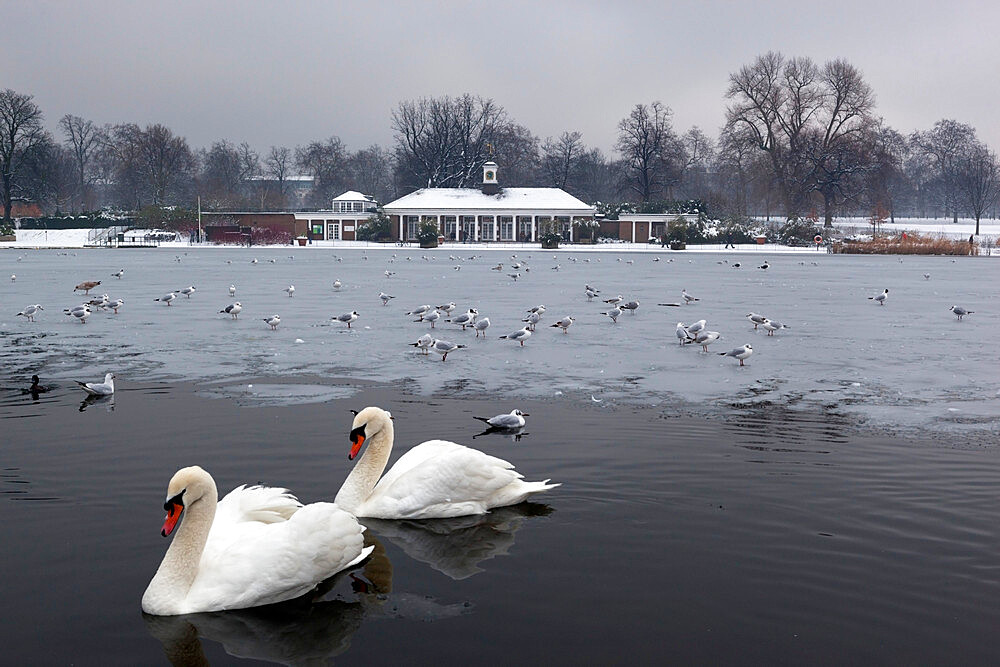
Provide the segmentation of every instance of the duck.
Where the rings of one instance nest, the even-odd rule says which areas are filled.
[[[27,392],[33,395],[44,393],[49,391],[49,387],[40,384],[40,377],[36,374],[31,377],[32,382]]]
[[[285,488],[240,485],[220,500],[213,476],[197,465],[178,470],[169,481],[164,508],[168,511],[160,534],[165,537],[178,530],[163,559],[143,595],[140,608],[147,614],[165,616],[248,608],[290,600],[307,593],[325,579],[366,559],[374,547],[364,547],[363,528],[352,515],[331,503],[302,504]]]
[[[391,413],[378,407],[370,406],[357,413],[351,426],[349,460],[355,460],[366,441],[369,445],[335,496],[337,506],[358,517],[385,519],[432,519],[483,514],[492,508],[518,504],[535,494],[557,487],[548,480],[527,483],[511,463],[457,443],[441,440],[430,440],[415,446],[398,459],[392,468],[383,476],[393,446],[394,428]]]

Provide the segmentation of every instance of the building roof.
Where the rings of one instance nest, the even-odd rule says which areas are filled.
[[[472,210],[541,210],[572,211],[581,214],[593,214],[594,208],[559,188],[532,188],[504,188],[496,195],[485,195],[481,190],[472,188],[424,188],[404,196],[384,206],[386,211],[425,210],[461,211]]]
[[[374,198],[355,191],[347,191],[331,200],[334,201],[366,201],[371,202]]]

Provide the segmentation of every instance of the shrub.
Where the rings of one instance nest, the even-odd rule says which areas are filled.
[[[391,237],[391,222],[389,218],[383,211],[380,210],[373,214],[364,222],[359,224],[357,229],[356,238],[362,241],[377,241],[383,239],[387,239]]]
[[[955,240],[942,237],[923,236],[907,232],[903,235],[890,237],[880,237],[867,241],[846,241],[833,244],[832,249],[833,253],[852,254],[900,254],[923,255],[979,255],[979,249],[977,245],[971,244],[966,240]]]
[[[437,223],[430,219],[423,219],[418,226],[417,237],[418,241],[422,244],[436,243],[439,235],[439,228]]]

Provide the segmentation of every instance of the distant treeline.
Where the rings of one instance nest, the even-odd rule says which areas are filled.
[[[996,155],[977,138],[975,127],[945,118],[930,128],[903,135],[877,114],[874,93],[858,69],[842,59],[820,65],[805,57],[787,57],[771,51],[731,74],[725,96],[726,122],[713,136],[696,126],[683,131],[673,128],[671,108],[662,102],[638,103],[617,124],[618,138],[611,156],[587,145],[581,133],[570,128],[556,136],[541,138],[511,117],[495,100],[468,95],[401,101],[391,115],[392,145],[349,149],[336,134],[297,147],[273,146],[264,152],[221,138],[209,147],[195,148],[163,124],[100,125],[69,113],[60,119],[58,137],[43,129],[43,114],[30,95],[8,90],[0,91],[0,203],[7,218],[13,200],[34,201],[50,214],[111,208],[136,211],[148,206],[193,208],[197,196],[208,210],[281,210],[328,207],[334,195],[353,189],[386,202],[420,187],[467,187],[479,184],[482,164],[491,159],[499,164],[502,185],[560,187],[587,202],[645,203],[660,200],[700,200],[713,217],[736,220],[752,217],[825,220],[842,215],[892,217],[995,217],[999,174]]]

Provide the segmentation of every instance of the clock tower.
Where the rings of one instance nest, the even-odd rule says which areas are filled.
[[[494,195],[498,193],[500,188],[497,178],[498,165],[491,160],[483,164],[483,171],[482,192],[487,195]]]

